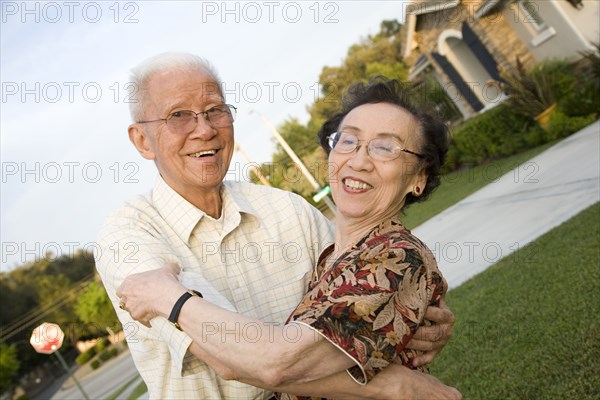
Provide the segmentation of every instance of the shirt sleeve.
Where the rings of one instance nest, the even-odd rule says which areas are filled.
[[[289,193],[290,199],[295,210],[294,216],[296,215],[305,232],[306,245],[315,264],[323,250],[334,242],[334,225],[321,212],[311,205],[305,199],[294,193]]]
[[[420,251],[414,248],[411,243],[403,241],[381,243],[374,247],[356,251],[341,260],[336,260],[332,266],[306,295],[291,317],[291,321],[308,325],[314,329],[351,358],[357,365],[347,370],[356,382],[364,385],[378,372],[396,358],[410,340],[423,320],[426,309],[432,298],[433,293],[441,283],[441,276],[429,274]]]
[[[96,268],[102,280],[108,295],[122,324],[130,349],[139,355],[135,361],[140,363],[151,362],[148,358],[152,356],[152,349],[156,349],[159,341],[165,343],[171,356],[172,367],[184,376],[184,358],[192,340],[187,334],[174,328],[165,318],[155,318],[152,322],[152,328],[148,328],[132,319],[129,314],[118,307],[119,299],[116,294],[116,290],[128,275],[160,268],[168,263],[181,263],[173,251],[149,222],[146,222],[140,212],[132,208],[124,208],[108,217],[98,237],[95,255]]]

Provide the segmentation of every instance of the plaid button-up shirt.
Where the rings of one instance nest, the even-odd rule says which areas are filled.
[[[283,325],[306,291],[312,270],[322,249],[333,242],[332,225],[321,213],[295,194],[262,186],[239,182],[224,182],[221,194],[223,202],[222,217],[216,221],[184,199],[159,178],[151,193],[134,199],[109,216],[99,235],[98,243],[101,250],[96,255],[96,266],[124,329],[133,359],[148,388],[150,399],[268,399],[272,392],[234,381],[221,380],[205,363],[186,352],[192,340],[187,334],[176,329],[163,318],[154,319],[152,328],[147,328],[131,319],[128,313],[119,309],[116,290],[127,275],[159,268],[170,261],[183,267],[179,278],[184,286],[201,291],[206,299],[221,306],[271,323]]]

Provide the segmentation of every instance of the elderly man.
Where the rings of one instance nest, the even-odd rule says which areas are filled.
[[[180,267],[180,280],[186,287],[198,290],[210,301],[222,307],[275,324],[283,324],[305,292],[310,274],[322,248],[333,241],[332,228],[328,220],[301,198],[291,193],[241,182],[223,182],[234,151],[233,124],[236,108],[225,103],[219,78],[214,70],[201,58],[186,54],[162,54],[145,62],[133,70],[133,80],[138,90],[131,111],[134,123],[129,126],[129,138],[143,158],[155,161],[160,175],[152,191],[131,201],[108,217],[98,239],[102,251],[96,261],[97,268],[124,328],[132,356],[152,399],[218,399],[266,399],[273,395],[271,391],[221,377],[196,355],[202,352],[192,350],[201,346],[165,319],[158,318],[148,327],[133,321],[116,295],[116,290],[128,275],[176,264]],[[355,385],[346,374],[341,373],[312,382],[309,389],[313,394],[333,397],[349,395],[366,398],[453,398],[458,394],[434,378],[393,364],[366,386]],[[447,341],[453,320],[452,314],[446,309],[433,309],[428,317],[438,323],[434,342],[413,340],[413,346],[431,350],[420,362],[429,362]],[[432,333],[421,328],[422,339]],[[223,332],[233,336],[240,332]]]

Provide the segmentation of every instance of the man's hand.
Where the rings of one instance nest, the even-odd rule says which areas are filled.
[[[132,318],[138,321],[148,327],[150,327],[149,321],[158,316],[167,316],[176,301],[186,290],[179,282],[177,278],[180,270],[179,266],[175,264],[168,264],[163,267],[158,269],[128,276],[119,287],[116,293],[120,300],[120,308],[128,312]]]
[[[405,399],[415,400],[419,399],[436,400],[462,400],[462,395],[458,390],[444,384],[434,376],[414,370],[408,368],[399,364],[393,363],[386,367],[380,372],[368,383],[367,388],[375,390],[373,398],[382,399],[392,399],[396,400]]]
[[[452,328],[455,322],[454,314],[450,310],[442,298],[438,307],[428,307],[424,318],[433,322],[431,326],[420,326],[412,339],[407,345],[408,348],[425,352],[421,356],[417,357],[413,360],[413,366],[420,366],[430,363],[439,352],[441,351],[448,341],[452,333]]]

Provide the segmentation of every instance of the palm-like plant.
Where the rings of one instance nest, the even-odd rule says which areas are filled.
[[[540,64],[530,71],[526,71],[523,65],[517,57],[516,69],[512,71],[502,71],[501,76],[506,81],[502,83],[502,88],[509,97],[507,101],[516,111],[532,119],[534,119],[555,104],[556,98],[554,91],[557,79],[556,74],[546,68],[544,64]]]
[[[593,44],[594,49],[579,52],[583,58],[583,70],[582,72],[585,79],[590,79],[591,82],[593,82],[592,88],[596,93],[600,92],[600,41]]]

